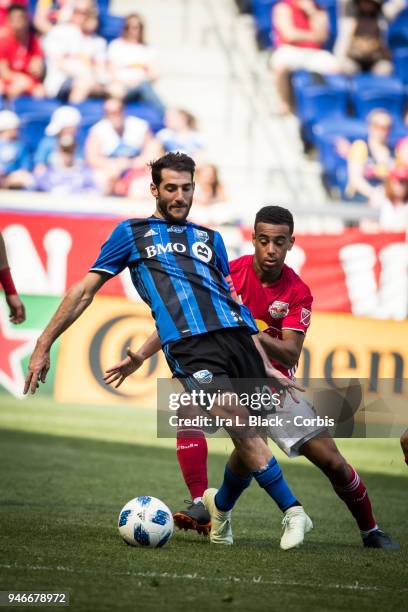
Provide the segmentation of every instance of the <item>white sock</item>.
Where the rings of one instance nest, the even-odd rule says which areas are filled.
[[[374,531],[378,530],[378,525],[375,526],[375,527],[367,531],[360,531],[361,534],[363,538],[368,536],[368,535]]]
[[[196,504],[201,502],[202,504],[203,498],[201,497],[197,497],[193,499],[193,503]]]

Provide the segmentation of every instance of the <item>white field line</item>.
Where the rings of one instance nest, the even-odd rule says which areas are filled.
[[[260,585],[269,585],[321,589],[378,592],[395,591],[390,587],[385,587],[362,585],[357,581],[353,584],[306,582],[276,579],[271,580],[262,576],[246,577],[238,577],[234,576],[222,577],[217,577],[203,576],[196,573],[190,574],[182,574],[166,572],[136,572],[126,571],[128,572],[110,573],[110,575],[127,576],[137,578],[155,578],[175,580],[193,580],[201,582],[213,582],[233,584]],[[35,571],[55,571],[74,574],[91,574],[100,573],[89,570],[81,569],[77,569],[61,566],[54,566],[56,567],[29,565],[25,566],[14,564],[0,564],[0,569],[17,569]],[[400,592],[407,592],[408,588],[399,589]]]

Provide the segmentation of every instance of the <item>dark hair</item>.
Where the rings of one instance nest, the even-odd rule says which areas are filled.
[[[151,169],[152,181],[158,188],[161,181],[161,173],[163,169],[170,169],[179,172],[190,172],[192,179],[194,178],[195,166],[194,160],[186,154],[177,152],[169,152],[158,159],[150,163],[149,165]]]
[[[266,206],[260,209],[256,214],[254,228],[256,229],[257,223],[264,223],[276,225],[288,225],[289,227],[290,234],[292,234],[294,229],[294,221],[291,212],[287,209],[280,206],[274,206]]]
[[[16,11],[21,11],[27,14],[27,9],[25,5],[18,3],[12,3],[7,9],[7,16]]]

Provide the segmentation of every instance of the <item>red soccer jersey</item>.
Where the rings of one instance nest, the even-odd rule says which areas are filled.
[[[309,288],[290,267],[284,265],[281,277],[273,285],[264,287],[254,271],[253,264],[254,256],[246,255],[230,262],[231,277],[237,294],[241,296],[243,302],[249,309],[256,320],[260,330],[264,331],[274,338],[282,338],[282,329],[290,329],[305,333],[310,324],[311,314],[311,307],[313,299]],[[293,377],[298,365],[290,369],[286,368],[277,362],[271,360],[272,364],[287,376]]]
[[[15,36],[13,32],[10,31],[0,39],[0,60],[7,62],[9,69],[15,72],[20,72],[29,74],[29,64],[34,57],[43,57],[40,42],[36,35],[32,32],[29,33],[28,41],[27,45],[22,44]],[[36,81],[38,80],[31,77]]]

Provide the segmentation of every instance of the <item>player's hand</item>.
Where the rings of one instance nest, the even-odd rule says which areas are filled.
[[[143,365],[144,361],[144,357],[139,354],[134,352],[127,348],[127,357],[120,362],[108,369],[106,371],[104,378],[105,383],[109,385],[115,383],[115,388],[119,387],[127,377],[133,373]]]
[[[38,345],[37,345],[31,357],[28,368],[28,373],[25,380],[24,391],[22,392],[26,395],[30,389],[32,394],[34,394],[39,386],[39,382],[45,383],[47,374],[50,367],[50,357],[49,350],[45,350]]]
[[[265,364],[265,369],[268,377],[273,378],[283,390],[287,391],[293,400],[297,403],[299,403],[299,399],[296,393],[296,391],[304,392],[305,390],[301,385],[287,377],[281,372],[271,365],[269,364]]]
[[[9,313],[9,318],[12,323],[17,324],[22,323],[26,318],[25,312],[25,308],[20,298],[16,293],[11,295],[6,295],[6,301],[9,307],[10,315]]]

